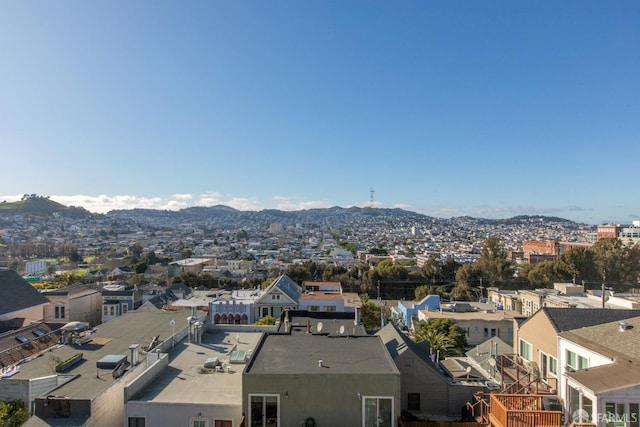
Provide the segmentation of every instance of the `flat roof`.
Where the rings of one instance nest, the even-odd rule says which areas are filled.
[[[423,314],[428,318],[433,319],[439,318],[457,320],[477,320],[498,321],[505,320],[510,321],[520,314],[516,311],[506,310],[497,310],[490,312],[483,311],[461,312],[420,310],[419,312]]]
[[[312,292],[306,292],[300,295],[299,300],[344,300],[343,295],[338,293],[333,292],[317,291]]]
[[[171,353],[172,360],[164,371],[141,391],[132,401],[141,401],[167,403],[213,403],[221,405],[242,404],[242,373],[245,363],[230,364],[231,351],[236,350],[249,352],[255,349],[262,336],[260,332],[216,332],[203,334],[202,344],[181,343]],[[224,364],[223,372],[217,372],[213,369],[209,370],[202,369],[206,360],[216,357]],[[226,366],[230,366],[229,372]]]
[[[389,354],[380,337],[374,335],[353,337],[317,334],[294,333],[292,334],[273,334],[265,335],[245,372],[247,375],[262,374],[344,375],[377,374],[400,374]]]
[[[96,362],[106,356],[111,355],[126,355],[131,364],[129,346],[140,343],[140,348],[149,345],[154,337],[159,336],[159,340],[163,341],[169,338],[173,332],[173,328],[170,323],[173,319],[176,324],[176,331],[182,329],[187,326],[187,313],[181,312],[167,312],[159,310],[153,311],[131,311],[108,322],[97,326],[96,332],[90,335],[91,341],[83,345],[60,345],[34,359],[20,365],[20,372],[12,377],[2,381],[20,380],[37,378],[56,374],[55,367],[59,361],[63,361],[81,352],[84,359],[61,374],[67,376],[79,376],[54,390],[56,395],[63,395],[70,398],[87,399],[92,399],[106,390],[116,381],[127,379],[127,374],[132,370],[130,365],[127,369],[127,373],[118,380],[114,380],[111,374],[111,370],[97,369]],[[143,361],[147,356],[140,350],[139,355],[139,361]]]

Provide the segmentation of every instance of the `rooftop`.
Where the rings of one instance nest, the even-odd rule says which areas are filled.
[[[625,360],[634,359],[640,365],[640,347],[638,343],[640,339],[640,317],[634,317],[587,327],[576,329],[560,334],[560,336],[567,339],[589,348],[613,359],[620,360]],[[620,320],[626,323],[627,329],[623,331],[619,331]],[[636,316],[640,316],[639,311]]]
[[[326,375],[331,374],[350,375],[373,374],[400,374],[379,336],[365,336],[353,337],[316,334],[296,333],[298,334],[281,334],[265,335],[257,350],[251,362],[246,369],[246,374],[283,374]]]
[[[158,311],[131,311],[108,322],[99,326],[95,332],[90,335],[91,341],[83,345],[59,345],[41,356],[26,363],[20,364],[20,372],[11,378],[21,380],[47,376],[55,374],[55,367],[59,361],[65,361],[80,351],[83,355],[83,360],[64,372],[64,375],[77,377],[56,389],[56,394],[72,398],[81,398],[90,399],[107,390],[116,380],[112,379],[111,370],[105,370],[97,369],[96,362],[106,356],[111,355],[125,355],[129,358],[130,353],[129,346],[133,344],[140,344],[140,347],[148,346],[153,338],[158,336],[160,342],[168,339],[172,333],[171,321],[174,320],[179,324],[187,325],[186,315],[181,319],[181,313]],[[141,350],[139,360],[145,360],[145,354]]]
[[[242,400],[242,372],[245,364],[229,364],[232,350],[248,352],[254,350],[263,334],[255,332],[231,333],[227,332],[217,332],[212,334],[207,333],[203,335],[201,344],[180,343],[171,353],[172,360],[164,371],[132,400],[139,401],[177,403],[194,403],[239,404]],[[217,357],[224,366],[220,371],[203,369],[206,360]]]

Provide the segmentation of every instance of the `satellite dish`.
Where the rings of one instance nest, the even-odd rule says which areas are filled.
[[[494,358],[490,358],[488,361],[488,364],[493,367],[497,366],[496,365],[496,360]]]
[[[323,327],[323,323],[322,322],[318,322],[317,327],[317,331],[318,333],[322,332]]]
[[[345,329],[344,325],[341,325],[339,329],[339,333],[342,335],[344,335]]]

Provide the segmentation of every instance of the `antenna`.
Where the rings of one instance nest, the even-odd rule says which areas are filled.
[[[374,205],[374,195],[375,191],[373,186],[371,187],[370,188],[370,204],[372,208]]]

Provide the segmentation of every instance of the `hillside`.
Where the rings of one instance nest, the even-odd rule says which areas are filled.
[[[41,217],[49,217],[60,216],[78,219],[95,217],[95,215],[83,208],[72,206],[68,207],[51,200],[45,196],[39,196],[34,194],[30,195],[25,195],[21,200],[14,202],[8,202],[4,201],[0,202],[0,217],[4,217],[16,215],[29,215]]]

